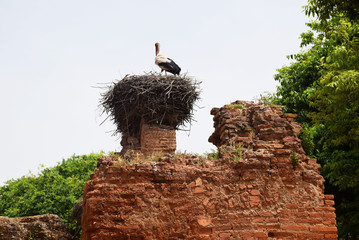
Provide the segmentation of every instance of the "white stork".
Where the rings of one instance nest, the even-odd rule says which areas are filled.
[[[158,52],[160,52],[160,43],[158,42],[155,43],[156,53],[155,64],[159,66],[161,68],[161,72],[165,71],[165,73],[168,72],[173,73],[171,74],[177,75],[180,73],[181,69],[172,59],[168,58]]]

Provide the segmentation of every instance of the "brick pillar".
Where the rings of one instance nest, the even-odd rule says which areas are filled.
[[[143,119],[141,122],[141,139],[140,143],[141,147],[141,151],[145,154],[149,154],[153,152],[175,153],[176,147],[176,135],[175,128],[170,126],[151,124],[147,124]]]

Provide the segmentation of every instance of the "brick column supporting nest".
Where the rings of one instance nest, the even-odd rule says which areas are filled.
[[[154,152],[174,153],[176,149],[176,132],[174,127],[162,125],[148,124],[142,119],[141,126],[141,141],[140,139],[141,151],[145,154],[150,154]]]

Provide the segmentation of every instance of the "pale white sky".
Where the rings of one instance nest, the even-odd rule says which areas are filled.
[[[286,55],[299,52],[299,34],[308,30],[304,23],[309,21],[303,12],[302,6],[306,4],[306,0],[254,0],[250,1],[236,0],[217,1],[211,0],[155,0],[151,1],[141,0],[124,1],[120,0],[97,1],[93,0],[31,0],[0,0],[0,146],[1,154],[0,185],[7,180],[20,177],[30,172],[37,173],[40,164],[50,167],[73,154],[87,154],[92,152],[120,150],[120,138],[111,136],[114,127],[111,122],[98,126],[106,116],[101,116],[98,107],[101,90],[94,87],[120,79],[127,74],[139,74],[160,69],[154,64],[154,43],[160,41],[163,55],[172,58],[185,72],[203,82],[200,107],[195,113],[196,122],[191,127],[190,135],[186,132],[177,132],[177,150],[198,153],[202,153],[216,148],[207,141],[213,130],[212,116],[208,113],[212,107],[219,107],[236,100],[251,100],[265,91],[274,91],[277,84],[273,78],[275,70],[288,63]]]

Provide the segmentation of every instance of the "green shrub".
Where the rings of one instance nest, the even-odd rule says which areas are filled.
[[[64,159],[54,167],[44,168],[38,176],[31,174],[17,179],[13,179],[6,182],[4,186],[0,187],[0,216],[16,217],[37,215],[44,214],[57,214],[63,222],[68,224],[72,233],[76,230],[76,225],[72,217],[72,208],[83,195],[83,191],[84,185],[96,168],[97,162],[97,158],[102,157],[104,153],[92,154],[78,156],[74,155],[66,160]]]

